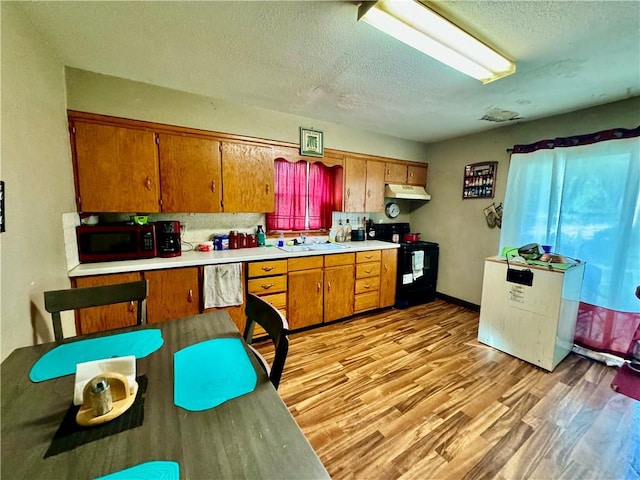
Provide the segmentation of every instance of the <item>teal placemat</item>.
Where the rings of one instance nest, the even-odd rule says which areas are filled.
[[[172,461],[152,461],[137,465],[133,467],[109,474],[95,479],[96,480],[179,480],[179,464]]]
[[[179,351],[174,354],[174,404],[189,411],[199,411],[213,408],[229,400],[253,391],[257,383],[257,376],[240,338],[222,338],[209,340],[189,346]]]
[[[108,358],[133,355],[137,358],[143,358],[155,351],[164,343],[160,329],[145,329],[107,336],[76,341],[62,344],[49,351],[36,361],[31,370],[29,376],[32,382],[39,382],[75,373],[76,364],[91,361]]]

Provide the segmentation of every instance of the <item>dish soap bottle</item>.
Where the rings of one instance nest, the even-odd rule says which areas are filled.
[[[257,240],[257,245],[260,246],[264,246],[266,242],[266,236],[263,230],[263,229],[262,225],[258,225],[256,234]]]
[[[351,239],[352,226],[351,225],[349,219],[346,219],[345,231],[344,232],[345,241],[350,241]]]

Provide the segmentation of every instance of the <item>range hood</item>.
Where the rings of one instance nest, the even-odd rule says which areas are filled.
[[[384,198],[408,199],[411,200],[418,200],[427,201],[431,199],[431,195],[427,193],[424,187],[407,185],[386,184]]]

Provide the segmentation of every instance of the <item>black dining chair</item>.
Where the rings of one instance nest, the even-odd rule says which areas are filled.
[[[289,348],[288,331],[288,323],[286,319],[278,309],[258,296],[248,293],[245,310],[247,321],[243,335],[245,340],[264,369],[273,385],[277,389],[280,382]],[[260,325],[265,331],[270,339],[273,343],[275,350],[274,358],[270,366],[267,361],[256,349],[251,346],[253,339],[254,329],[256,324]]]
[[[137,326],[146,322],[146,300],[148,293],[148,280],[137,281],[111,285],[50,291],[44,292],[45,308],[51,314],[52,318],[55,340],[59,341],[64,339],[61,322],[60,312],[127,302],[137,302]]]

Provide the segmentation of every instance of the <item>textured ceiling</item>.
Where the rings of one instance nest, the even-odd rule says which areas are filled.
[[[358,2],[341,1],[181,2],[148,1],[144,2],[19,2],[22,9],[66,65],[82,69],[364,129],[413,140],[429,142],[494,128],[506,124],[483,120],[513,118],[526,121],[640,95],[640,1],[582,1],[442,1],[436,5],[448,15],[517,62],[516,74],[486,85],[445,66],[357,20]]]

